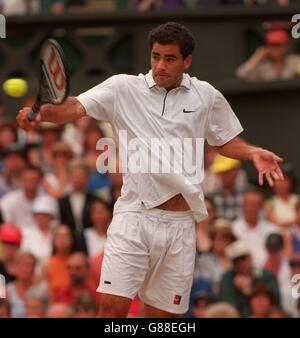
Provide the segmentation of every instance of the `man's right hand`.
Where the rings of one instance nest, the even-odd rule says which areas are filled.
[[[28,116],[28,114],[31,109],[30,107],[23,107],[19,112],[19,113],[16,118],[18,124],[20,128],[26,130],[24,131],[29,131],[35,129],[40,122],[41,120],[40,114],[37,114],[35,120],[31,121],[29,121]]]

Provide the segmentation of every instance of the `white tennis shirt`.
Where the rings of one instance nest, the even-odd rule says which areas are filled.
[[[241,124],[223,95],[211,85],[194,77],[184,74],[180,86],[169,91],[158,86],[155,82],[151,71],[145,75],[141,74],[137,76],[123,74],[114,76],[77,97],[80,102],[85,108],[88,115],[98,120],[111,122],[116,136],[121,131],[126,131],[127,143],[137,138],[143,140],[144,145],[149,151],[149,145],[152,139],[166,141],[192,139],[195,146],[197,140],[206,140],[211,146],[220,146],[226,143],[243,131]],[[195,215],[195,219],[199,221],[207,216],[201,184],[203,169],[204,142],[200,142],[201,148],[182,148],[183,164],[187,165],[191,159],[201,156],[201,168],[197,168],[197,181],[186,167],[181,173],[147,172],[138,173],[130,171],[123,174],[123,185],[121,195],[115,205],[114,212],[127,211],[140,211],[143,203],[147,209],[156,207],[178,194],[182,194],[188,204]],[[122,138],[120,151],[121,153],[125,142]],[[152,148],[149,152],[157,156],[157,152]],[[169,162],[172,168],[176,162],[175,159]],[[143,163],[145,153],[141,157]],[[164,162],[162,158],[160,165]]]

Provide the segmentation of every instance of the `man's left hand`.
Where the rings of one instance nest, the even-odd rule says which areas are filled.
[[[284,160],[275,154],[267,150],[259,148],[256,148],[253,152],[252,156],[252,160],[259,174],[259,185],[263,185],[264,181],[264,174],[271,188],[274,184],[274,180],[283,180],[284,178],[283,174],[278,164]]]

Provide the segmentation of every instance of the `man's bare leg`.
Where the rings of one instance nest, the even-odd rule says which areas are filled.
[[[130,308],[131,303],[131,299],[129,298],[113,295],[109,294],[101,293],[99,310],[98,317],[103,318],[126,318]]]
[[[178,318],[180,315],[172,313],[167,312],[156,308],[149,305],[145,304],[144,309],[144,316],[147,318]]]

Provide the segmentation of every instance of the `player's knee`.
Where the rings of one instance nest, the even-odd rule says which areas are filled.
[[[99,309],[98,317],[103,318],[122,318],[126,317],[129,311],[131,300],[127,298],[111,295],[103,294],[102,293],[100,302]]]

